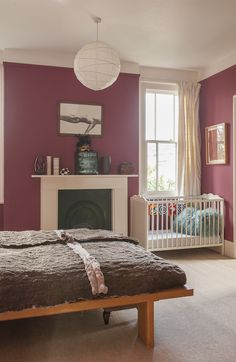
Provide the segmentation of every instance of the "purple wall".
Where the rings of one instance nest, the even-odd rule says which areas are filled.
[[[5,89],[4,100],[5,122],[5,161],[4,230],[38,229],[40,225],[40,193],[39,180],[32,179],[34,158],[39,154],[59,156],[61,160],[61,167],[69,167],[72,171],[74,167],[74,152],[77,139],[73,136],[59,136],[58,131],[58,102],[67,101],[88,104],[101,104],[103,108],[103,136],[99,138],[92,137],[92,148],[99,152],[99,156],[110,154],[112,158],[112,173],[117,173],[117,166],[124,161],[131,161],[135,166],[135,173],[138,173],[138,108],[139,76],[131,74],[121,74],[115,84],[105,90],[97,92],[85,88],[75,77],[72,69],[56,67],[41,66],[11,63],[4,63],[4,81]],[[138,192],[138,179],[129,181],[129,196]]]
[[[202,139],[202,192],[210,192],[218,194],[225,199],[225,239],[232,241],[233,239],[233,96],[236,95],[236,66],[234,66],[206,79],[201,82],[202,86],[200,96],[200,116]],[[227,148],[228,154],[228,163],[225,165],[206,165],[205,150],[205,127],[211,125],[224,122],[227,123],[227,130],[228,144]]]

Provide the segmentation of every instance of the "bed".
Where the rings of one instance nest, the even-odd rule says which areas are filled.
[[[192,295],[194,291],[186,286],[186,275],[182,269],[151,253],[144,250],[135,240],[110,231],[81,229],[73,229],[71,230],[10,232],[0,232],[0,321],[64,313],[101,308],[105,309],[135,305],[138,309],[138,335],[148,347],[153,347],[154,321],[154,301],[158,300]]]

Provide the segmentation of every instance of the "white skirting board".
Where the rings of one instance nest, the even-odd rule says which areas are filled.
[[[225,245],[224,255],[231,258],[236,258],[235,251],[235,246],[234,242],[226,240],[225,241],[224,247]]]
[[[215,252],[219,253],[229,258],[236,258],[235,246],[234,242],[226,240],[224,241],[224,249],[222,253],[222,249],[223,247],[221,248],[219,247],[211,248],[209,248]]]

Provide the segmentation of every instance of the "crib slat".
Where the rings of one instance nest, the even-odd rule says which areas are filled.
[[[171,241],[171,247],[173,250],[174,245],[173,244],[173,228],[174,214],[174,209],[172,209],[172,211],[170,223],[170,227]]]
[[[160,207],[161,213],[161,229],[162,243],[162,248],[164,248],[164,244],[163,231],[163,222],[164,218],[163,211],[164,213],[163,206],[163,201],[161,198],[161,209]]]
[[[213,212],[213,220],[212,235],[212,243],[215,244],[216,242],[215,238],[216,240],[215,225],[215,215]],[[215,201],[211,203],[211,208],[214,210],[216,210],[216,205]]]
[[[217,231],[218,243],[220,243],[220,236],[221,232],[220,227],[220,201],[218,201],[217,204],[217,225],[218,223],[217,227]]]
[[[200,245],[204,244],[204,241],[202,237],[202,219],[200,222]],[[201,199],[200,204],[200,218],[202,214],[202,209],[203,203]]]
[[[175,230],[176,238],[176,247],[180,246],[178,244],[178,236],[179,228],[178,230],[179,216],[179,203],[177,200],[176,213],[176,223],[175,227],[176,226]]]
[[[193,246],[194,242],[193,243],[192,230],[192,217],[190,217],[190,234],[189,232],[190,236],[189,237],[190,241],[190,245]],[[192,212],[193,207],[193,203],[191,198],[190,207],[190,212]]]
[[[156,217],[155,222],[156,224],[155,235],[156,249],[160,248],[159,247],[158,233],[159,227],[159,218],[158,205],[157,201],[155,201],[156,213]]]
[[[171,246],[171,242],[169,242],[169,237],[168,233],[169,229],[169,224],[168,226],[169,222],[169,201],[167,200],[165,201],[166,211],[166,219],[165,228],[166,240],[166,244],[167,248]]]
[[[217,224],[218,218],[217,214],[218,216],[217,207],[217,201],[214,201],[213,205],[213,209],[216,210],[216,214],[214,215],[213,222],[213,231],[214,239],[214,243],[217,243],[218,242],[218,238],[217,236],[219,233],[217,229],[218,229]]]
[[[148,208],[149,212],[148,217],[148,229],[147,244],[147,249],[150,249],[150,233],[152,232],[151,229],[152,225],[151,227],[151,215],[150,211],[151,212],[150,210],[152,210],[150,207],[150,202],[148,205],[149,210]]]
[[[181,228],[180,226],[181,234],[181,243],[182,245],[183,235],[183,212],[181,212],[181,218],[180,222]]]
[[[185,246],[184,244],[185,248],[188,244],[188,227],[187,222],[187,218],[186,216],[185,225],[185,242],[184,240]],[[186,210],[188,208],[188,204],[187,204],[186,200],[184,200],[185,202],[185,206]]]
[[[219,234],[221,235],[221,242],[224,243],[224,206],[223,201],[221,201],[220,212],[221,218],[219,223],[220,229],[218,230],[220,230]],[[222,249],[222,253],[224,253],[224,248]],[[224,244],[222,245],[224,246]]]
[[[208,215],[209,213],[208,220],[208,244],[212,244],[211,230],[212,224],[211,216],[210,207],[210,200],[207,204],[207,209],[209,210]]]
[[[154,217],[155,209],[155,205],[153,202],[152,206],[151,221],[151,227],[152,225],[151,230],[151,249],[153,249],[153,241],[154,225]]]

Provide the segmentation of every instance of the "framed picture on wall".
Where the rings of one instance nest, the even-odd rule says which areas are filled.
[[[59,103],[59,133],[66,135],[85,135],[102,136],[102,106],[100,105],[83,104],[73,103]]]
[[[205,132],[206,152],[206,164],[208,165],[221,164],[226,164],[227,160],[227,149],[226,128],[226,124],[224,123],[220,123],[222,124],[218,124],[211,126],[205,128]]]

